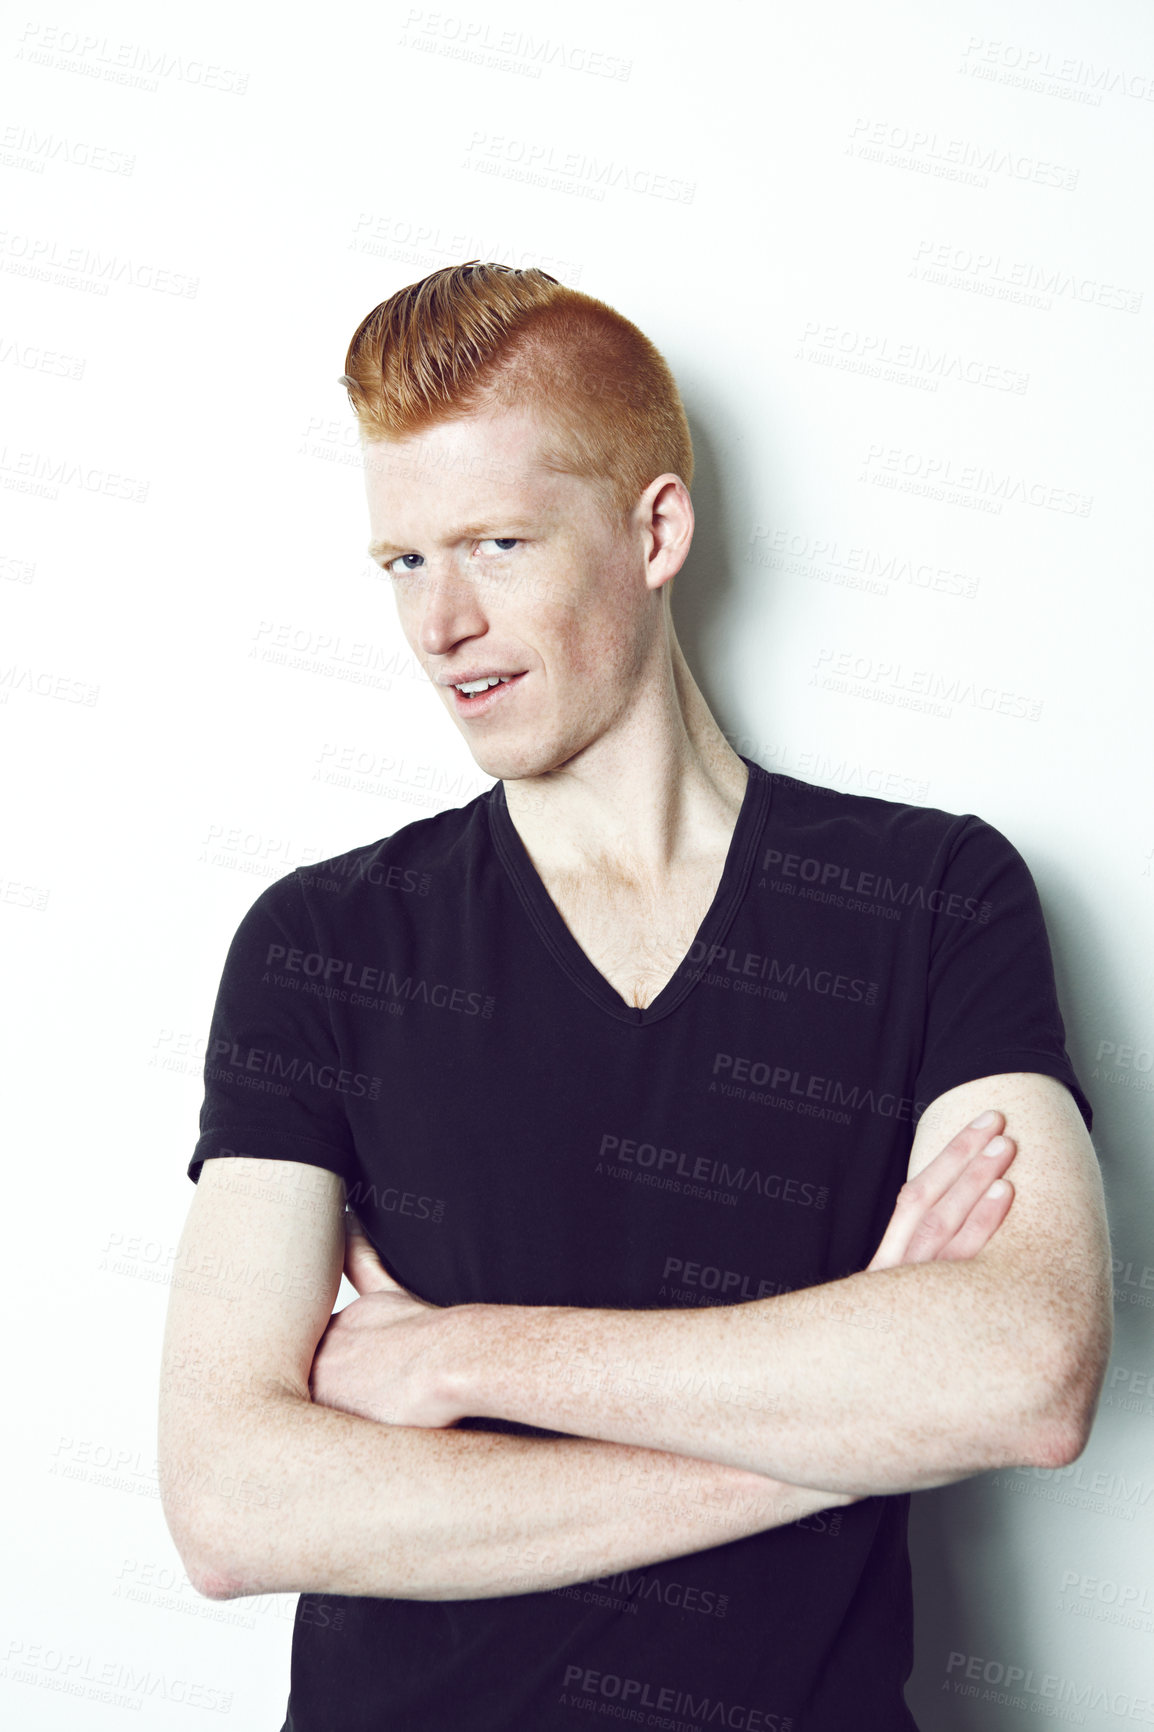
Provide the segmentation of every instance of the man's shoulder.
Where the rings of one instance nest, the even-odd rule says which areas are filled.
[[[883,848],[938,848],[971,827],[991,828],[973,813],[960,813],[934,806],[887,798],[871,793],[837,789],[780,772],[764,770],[773,788],[769,827],[850,838],[861,844],[874,840]]]
[[[834,789],[766,771],[773,783],[770,810],[762,838],[758,886],[783,890],[825,907],[875,904],[964,913],[985,923],[995,903],[1006,911],[1016,908],[1033,920],[1037,898],[1028,864],[1008,836],[980,815]]]
[[[390,892],[424,898],[438,893],[469,867],[478,849],[487,845],[489,789],[463,806],[450,808],[413,821],[384,836],[320,860],[301,865],[269,888],[270,900],[282,905],[292,902],[355,915],[364,902]]]

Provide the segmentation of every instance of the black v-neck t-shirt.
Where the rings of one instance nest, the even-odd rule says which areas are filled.
[[[627,1006],[565,927],[511,821],[500,781],[477,799],[269,885],[241,922],[226,961],[210,1032],[200,1136],[189,1168],[231,1154],[308,1163],[336,1172],[385,1266],[408,1290],[431,1302],[663,1309],[752,1302],[848,1276],[869,1264],[904,1181],[917,1117],[937,1095],[975,1077],[1021,1071],[1050,1074],[1071,1090],[1089,1128],[1092,1112],[1068,1059],[1042,911],[1028,867],[1002,834],[979,818],[841,792],[779,776],[745,759],[750,775],[717,892],[680,968],[646,1009]],[[574,1732],[607,1715],[628,1725],[777,1732],[898,1732],[915,1727],[901,1691],[912,1665],[912,1609],[906,1529],[909,1495],[872,1498],[720,1546],[569,1587],[500,1598],[433,1601],[307,1594],[297,1605],[287,1732]]]

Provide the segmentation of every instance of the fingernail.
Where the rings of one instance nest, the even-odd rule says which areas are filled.
[[[997,1156],[1004,1152],[1008,1146],[1007,1139],[1000,1135],[991,1140],[981,1151],[983,1155],[992,1157]]]
[[[997,1117],[997,1113],[992,1110],[987,1110],[972,1122],[970,1128],[982,1129],[988,1127],[994,1123]]]
[[[986,1194],[988,1197],[996,1199],[1005,1193],[1008,1188],[1004,1180],[999,1179],[990,1186]]]

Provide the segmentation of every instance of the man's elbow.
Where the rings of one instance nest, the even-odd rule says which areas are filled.
[[[211,1600],[223,1601],[258,1592],[259,1589],[245,1586],[236,1578],[222,1573],[210,1566],[202,1567],[186,1560],[185,1567],[191,1584],[197,1593]]]
[[[162,1506],[169,1531],[191,1586],[200,1595],[211,1600],[227,1600],[264,1591],[260,1585],[245,1583],[236,1555],[226,1555],[221,1533],[213,1531],[202,1510],[192,1498],[162,1494]]]
[[[1019,1460],[1013,1464],[1041,1468],[1057,1468],[1071,1464],[1082,1454],[1088,1442],[1095,1412],[1092,1406],[1072,1409],[1064,1414],[1047,1416],[1038,1420],[1029,1432]]]
[[[1063,1331],[1050,1356],[1047,1373],[1041,1380],[1038,1397],[1026,1438],[1027,1455],[1021,1464],[1052,1469],[1069,1465],[1083,1453],[1090,1438],[1110,1354],[1112,1338],[1112,1312],[1104,1304],[1082,1328]]]
[[[238,1463],[234,1454],[232,1467],[199,1465],[202,1459],[219,1463],[226,1457],[219,1438],[202,1437],[195,1461],[159,1456],[161,1499],[165,1521],[193,1589],[208,1600],[224,1600],[284,1590],[284,1584],[271,1581],[271,1560],[277,1549],[272,1526],[281,1500],[275,1486],[267,1483],[264,1472],[251,1470],[252,1462]]]
[[[207,1599],[220,1600],[295,1590],[295,1580],[275,1579],[292,1572],[295,1564],[283,1511],[292,1494],[284,1470],[276,1465],[295,1411],[312,1405],[307,1392],[262,1380],[255,1389],[240,1386],[235,1380],[222,1381],[212,1402],[181,1400],[167,1384],[162,1389],[157,1459],[161,1506],[171,1536],[193,1589]]]

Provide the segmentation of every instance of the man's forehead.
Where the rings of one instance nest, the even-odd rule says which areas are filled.
[[[523,411],[506,411],[456,417],[436,424],[408,437],[371,441],[364,448],[366,477],[371,485],[378,476],[386,485],[391,477],[410,479],[415,476],[464,475],[516,487],[542,474],[538,456],[553,431],[546,422]]]
[[[423,486],[444,478],[447,488],[457,490],[462,482],[482,483],[491,493],[502,488],[509,493],[544,489],[553,477],[528,455],[515,459],[499,450],[412,441],[375,441],[364,447],[364,469],[367,488],[371,491],[389,492],[419,483]]]
[[[365,481],[373,536],[395,543],[431,533],[451,539],[469,532],[469,526],[487,526],[490,534],[512,533],[503,524],[546,526],[582,510],[584,485],[578,477],[546,467],[538,459],[535,442],[489,441],[476,438],[417,440],[378,442],[365,446]]]

